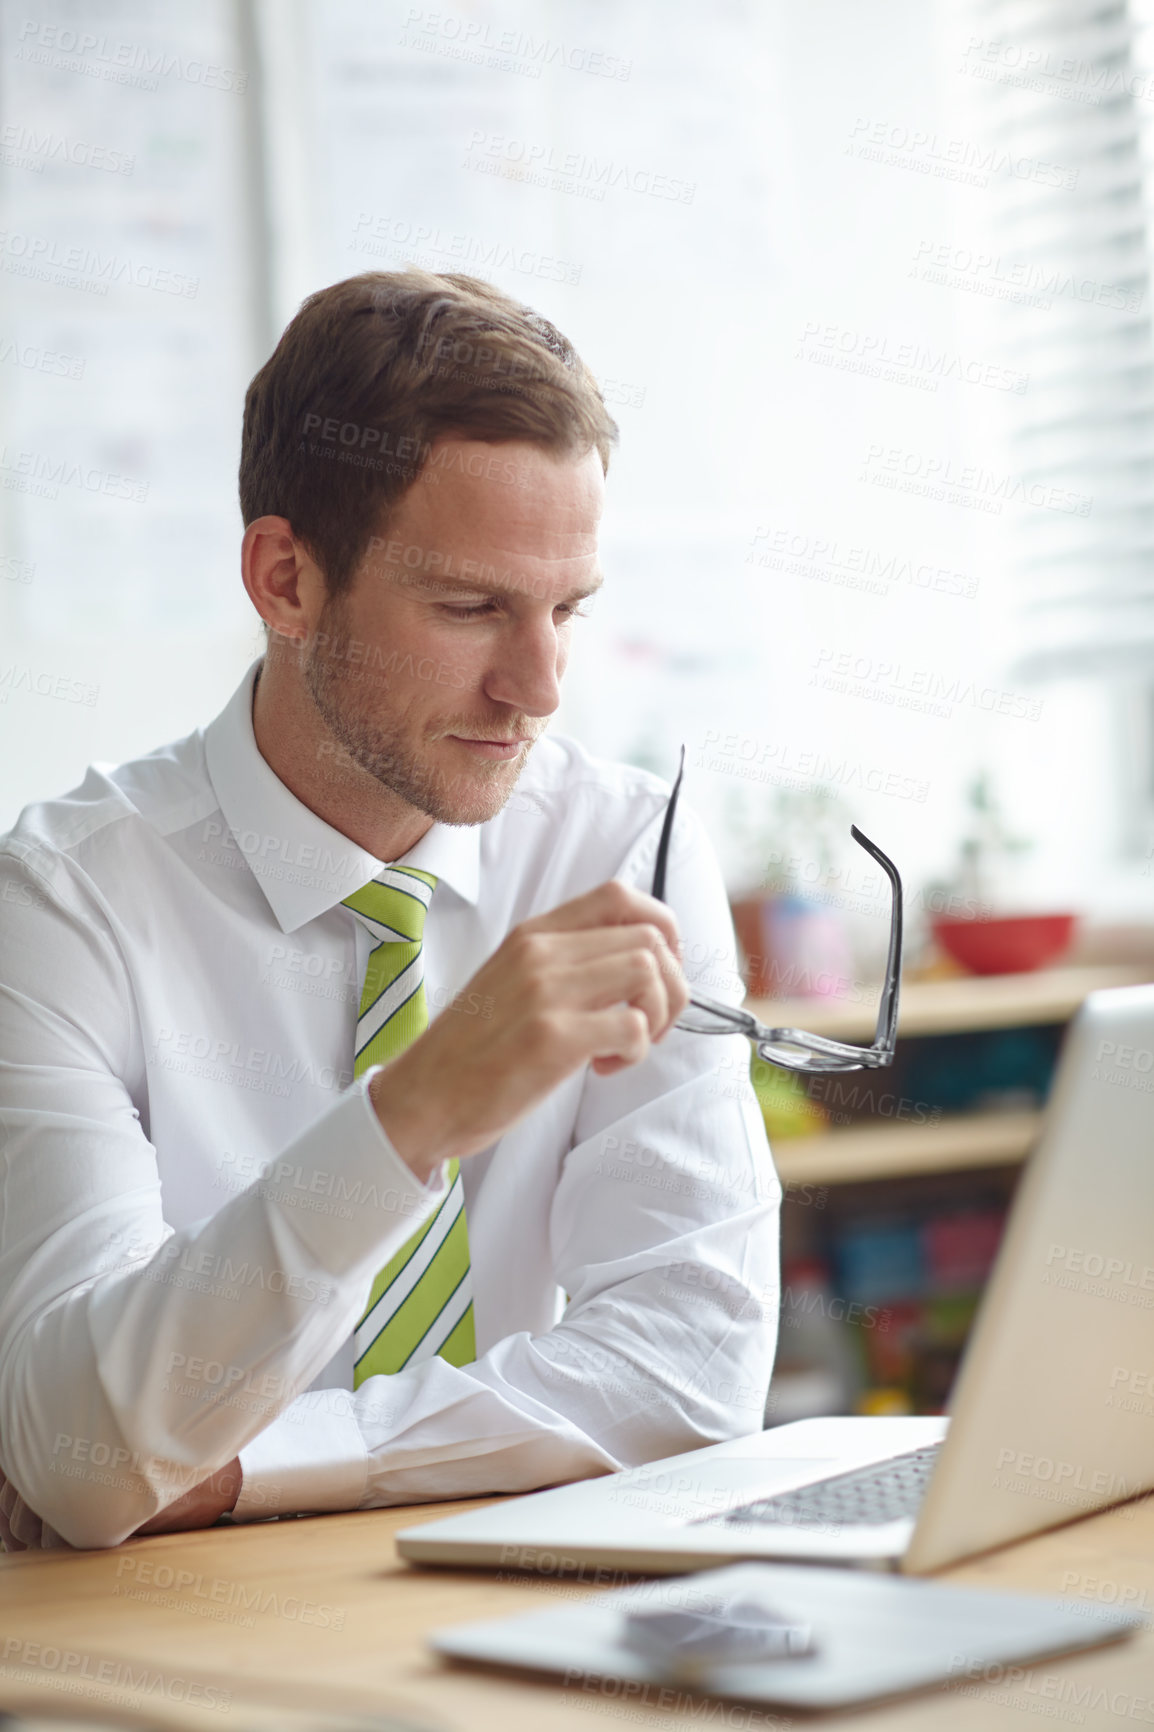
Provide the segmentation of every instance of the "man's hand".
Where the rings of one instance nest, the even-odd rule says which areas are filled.
[[[132,1537],[211,1526],[221,1515],[235,1506],[243,1481],[239,1458],[234,1460],[182,1496],[136,1530]],[[30,1510],[10,1483],[0,1473],[0,1541],[5,1551],[14,1552],[29,1549],[74,1549],[58,1533]]]
[[[134,1537],[209,1527],[223,1514],[233,1509],[239,1495],[243,1478],[239,1456],[184,1494],[136,1530]]]
[[[584,1064],[603,1077],[646,1058],[651,1043],[662,1039],[685,1009],[690,992],[678,959],[680,946],[675,918],[668,906],[613,879],[584,896],[516,927],[447,1009],[370,1083],[370,1099],[395,1149],[423,1182],[443,1159],[468,1157],[491,1144]],[[492,1006],[481,1015],[469,1006]]]

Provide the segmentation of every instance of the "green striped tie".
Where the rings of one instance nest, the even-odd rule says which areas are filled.
[[[354,1388],[373,1375],[394,1373],[439,1354],[453,1365],[464,1365],[476,1357],[469,1250],[459,1161],[447,1163],[448,1192],[435,1214],[378,1273],[372,1285],[366,1311],[355,1331]],[[374,939],[361,996],[355,1044],[354,1078],[372,1065],[390,1063],[428,1026],[422,955],[424,920],[438,879],[415,868],[389,865],[372,881],[343,900]]]

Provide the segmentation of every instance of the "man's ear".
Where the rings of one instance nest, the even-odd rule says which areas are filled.
[[[297,641],[309,638],[324,600],[324,583],[320,571],[306,546],[295,533],[288,518],[268,514],[252,521],[245,529],[241,552],[242,577],[247,593],[270,633]]]

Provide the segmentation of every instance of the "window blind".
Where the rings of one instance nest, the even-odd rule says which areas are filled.
[[[1017,670],[1027,678],[1078,674],[1154,676],[1154,346],[1151,335],[1149,228],[1150,157],[1154,118],[1154,0],[1069,0],[1059,6],[1030,0],[991,0],[970,5],[961,63],[994,173],[989,205],[1001,344],[1014,366],[1030,376],[1027,390],[1012,399],[1008,432],[1014,467],[1039,509],[1021,513],[1010,556],[1016,585]]]

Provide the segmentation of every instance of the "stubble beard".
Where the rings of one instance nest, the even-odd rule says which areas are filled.
[[[304,684],[329,733],[359,768],[374,778],[380,785],[435,821],[454,826],[470,826],[486,822],[502,810],[512,794],[533,746],[511,761],[476,760],[467,771],[448,772],[424,759],[405,732],[401,717],[369,711],[374,690],[397,684],[358,666],[342,653],[350,634],[343,597],[330,597],[325,603],[301,668]],[[463,757],[466,749],[452,747]]]

